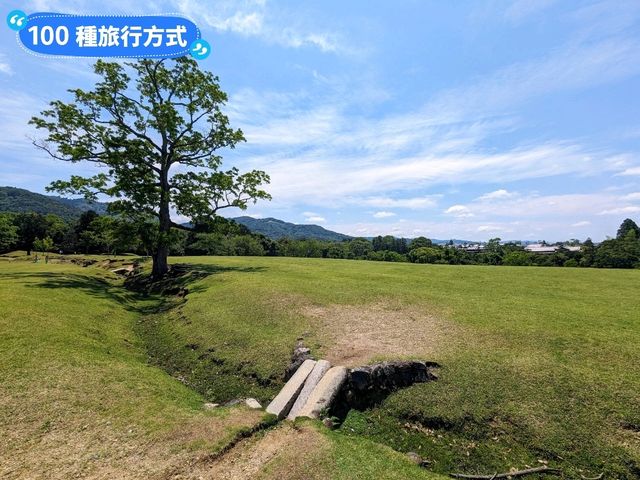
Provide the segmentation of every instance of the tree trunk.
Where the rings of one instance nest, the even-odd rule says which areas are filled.
[[[161,188],[159,215],[159,231],[158,242],[156,249],[152,256],[153,260],[152,275],[153,279],[161,279],[168,271],[168,267],[169,235],[171,227],[171,223],[169,205],[169,192],[168,173],[165,169],[161,174],[160,180]]]
[[[152,274],[153,279],[159,279],[163,277],[168,271],[168,249],[166,245],[159,245],[156,252],[152,256],[153,261]]]

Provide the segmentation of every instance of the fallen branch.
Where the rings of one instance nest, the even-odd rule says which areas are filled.
[[[451,477],[469,480],[491,480],[505,478],[519,477],[535,473],[554,474],[559,474],[561,473],[559,469],[551,468],[547,466],[538,467],[522,470],[490,475],[477,475],[456,473],[450,474]]]

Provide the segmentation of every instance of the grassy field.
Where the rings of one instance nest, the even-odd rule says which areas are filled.
[[[246,391],[264,400],[273,396],[295,340],[302,337],[315,354],[348,365],[366,363],[365,359],[414,357],[437,361],[443,365],[440,382],[415,386],[391,396],[379,407],[366,412],[351,412],[340,432],[345,436],[364,436],[402,451],[417,451],[431,461],[433,471],[447,473],[452,471],[491,472],[548,464],[561,467],[570,476],[595,476],[603,472],[610,478],[636,478],[640,473],[640,370],[637,347],[640,341],[640,271],[389,264],[354,261],[266,258],[191,258],[178,260],[210,269],[211,275],[197,283],[186,304],[153,320],[143,337],[150,339],[150,349],[163,367],[187,374],[198,390],[213,400],[229,398]]]
[[[192,263],[205,277],[189,283],[187,299],[169,309],[155,297],[142,298],[127,292],[113,276],[100,267],[0,262],[0,434],[9,440],[0,444],[0,474],[13,478],[24,476],[103,476],[112,471],[131,477],[148,475],[217,478],[282,478],[282,469],[291,472],[289,478],[428,478],[455,471],[489,473],[545,464],[561,468],[568,477],[637,478],[640,474],[640,369],[637,345],[640,341],[640,271],[393,264],[356,261],[278,258],[198,257],[173,259],[173,263]],[[439,381],[398,391],[377,407],[364,412],[351,411],[339,430],[330,432],[314,423],[278,427],[252,437],[219,461],[209,460],[240,430],[254,427],[263,417],[242,407],[203,411],[202,403],[251,396],[267,402],[282,385],[282,375],[297,339],[303,339],[316,355],[350,367],[380,359],[417,358],[441,363]],[[420,470],[395,452],[417,452],[431,463],[429,471]]]
[[[183,377],[170,375],[151,364],[141,332],[147,331],[146,323],[158,318],[147,313],[167,306],[159,297],[141,297],[125,290],[120,279],[99,266],[84,267],[68,264],[9,261],[6,256],[0,264],[0,478],[141,478],[282,478],[279,465],[294,472],[290,478],[375,478],[376,471],[390,478],[436,478],[433,474],[421,471],[399,453],[363,438],[333,438],[329,432],[315,425],[298,427],[290,432],[284,427],[272,428],[225,457],[247,456],[246,464],[215,458],[238,436],[271,420],[260,411],[250,410],[242,405],[204,410],[205,397],[189,386]],[[288,449],[273,449],[283,441],[303,440],[313,447],[292,458]],[[375,471],[360,470],[359,458],[368,458]],[[244,391],[234,383],[235,393],[246,397],[252,388],[248,383]],[[267,448],[259,451],[254,448],[257,442],[266,443]],[[369,459],[372,445],[376,454],[375,459]]]

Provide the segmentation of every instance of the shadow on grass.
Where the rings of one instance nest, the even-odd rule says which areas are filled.
[[[95,275],[57,272],[30,272],[2,274],[0,280],[19,281],[29,287],[54,290],[59,289],[72,289],[81,291],[94,297],[114,301],[127,310],[143,314],[157,313],[174,307],[183,301],[187,294],[201,292],[207,289],[202,285],[193,285],[198,281],[213,275],[229,272],[252,273],[263,271],[266,267],[224,267],[213,265],[189,264],[174,264],[167,275],[162,280],[156,281],[152,280],[148,274],[140,273],[127,278],[123,286]]]

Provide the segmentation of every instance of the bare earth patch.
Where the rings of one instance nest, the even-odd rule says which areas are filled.
[[[321,469],[317,468],[319,464],[318,460],[330,447],[328,440],[320,433],[310,426],[294,427],[288,424],[282,424],[260,437],[248,439],[242,442],[212,464],[206,465],[189,473],[188,478],[242,480],[250,478],[281,479],[286,471],[286,479],[297,479],[324,478]]]
[[[334,364],[352,367],[366,364],[379,359],[410,357],[432,359],[444,342],[449,342],[459,334],[460,327],[417,307],[400,307],[396,308],[384,303],[365,305],[352,305],[302,306],[302,313],[312,319],[327,340],[324,357]]]
[[[118,478],[124,479],[183,478],[180,472],[189,471],[192,465],[198,461],[198,444],[208,444],[223,443],[231,437],[234,429],[251,426],[259,422],[263,412],[239,408],[234,409],[225,416],[202,416],[191,420],[171,433],[162,435],[155,439],[145,438],[134,425],[124,431],[114,427],[108,422],[94,418],[65,418],[63,424],[56,423],[36,429],[18,431],[16,424],[12,429],[14,435],[22,437],[12,452],[0,462],[0,478],[14,479],[25,478]],[[192,444],[194,452],[188,449]],[[76,420],[84,420],[84,425]]]

